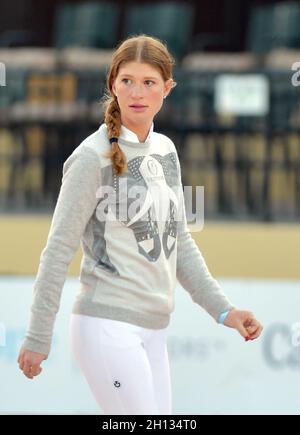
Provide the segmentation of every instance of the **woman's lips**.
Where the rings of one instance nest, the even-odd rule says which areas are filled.
[[[142,111],[146,109],[148,107],[146,106],[138,106],[133,105],[129,106],[131,108],[135,111]]]

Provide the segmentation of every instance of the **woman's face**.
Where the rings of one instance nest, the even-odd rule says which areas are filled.
[[[168,95],[172,87],[173,80],[171,79],[164,81],[159,71],[150,65],[145,63],[133,61],[125,64],[120,68],[117,76],[112,86],[113,92],[117,98],[121,113],[121,118],[123,123],[127,121],[128,124],[142,125],[150,125],[154,117],[162,107],[164,96]],[[138,109],[137,105],[142,106]]]

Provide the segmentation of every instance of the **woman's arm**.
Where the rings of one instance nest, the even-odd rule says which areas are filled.
[[[218,323],[221,313],[235,308],[226,296],[215,278],[213,278],[197,245],[191,235],[187,225],[183,190],[181,178],[181,169],[179,159],[176,151],[178,170],[178,185],[180,186],[179,193],[179,210],[180,210],[178,223],[177,256],[177,278],[184,289],[188,291],[193,301],[203,307]]]
[[[96,193],[101,183],[101,175],[100,160],[96,152],[86,146],[82,146],[75,149],[64,163],[62,182],[51,225],[46,245],[41,254],[39,266],[34,286],[30,320],[23,345],[26,349],[48,355],[50,349],[55,318],[59,308],[62,289],[64,284],[69,266],[79,246],[81,237],[97,203]]]
[[[178,221],[178,237],[177,260],[177,277],[179,282],[189,293],[194,302],[201,306],[219,323],[223,323],[225,326],[236,329],[246,341],[255,339],[259,337],[263,329],[263,327],[251,311],[239,310],[231,303],[222,290],[220,286],[210,273],[203,257],[195,242],[192,238],[187,225],[183,191],[182,187],[180,162],[177,155],[177,160],[179,171],[180,199],[181,215],[182,219]]]

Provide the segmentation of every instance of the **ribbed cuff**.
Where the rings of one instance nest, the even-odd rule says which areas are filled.
[[[44,354],[48,355],[50,352],[51,344],[47,343],[43,343],[39,341],[33,339],[27,338],[25,338],[22,344],[22,347],[33,352],[41,353]]]

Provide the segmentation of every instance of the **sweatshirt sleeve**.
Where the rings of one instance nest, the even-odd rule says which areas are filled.
[[[180,216],[178,220],[177,263],[177,279],[182,286],[190,295],[193,301],[205,309],[215,320],[218,324],[219,317],[222,312],[235,308],[223,292],[217,280],[212,277],[206,264],[205,260],[196,243],[191,235],[187,225],[184,196],[181,178],[181,172],[180,163],[176,152],[179,178],[178,182],[179,186],[179,199]]]
[[[55,319],[59,308],[62,290],[69,266],[79,246],[82,234],[97,205],[97,190],[101,182],[101,175],[100,160],[96,152],[84,146],[75,150],[64,163],[62,181],[48,236],[46,245],[41,254],[38,272],[35,280],[28,328],[23,343],[24,348],[32,351],[46,354],[50,352],[52,338]]]

